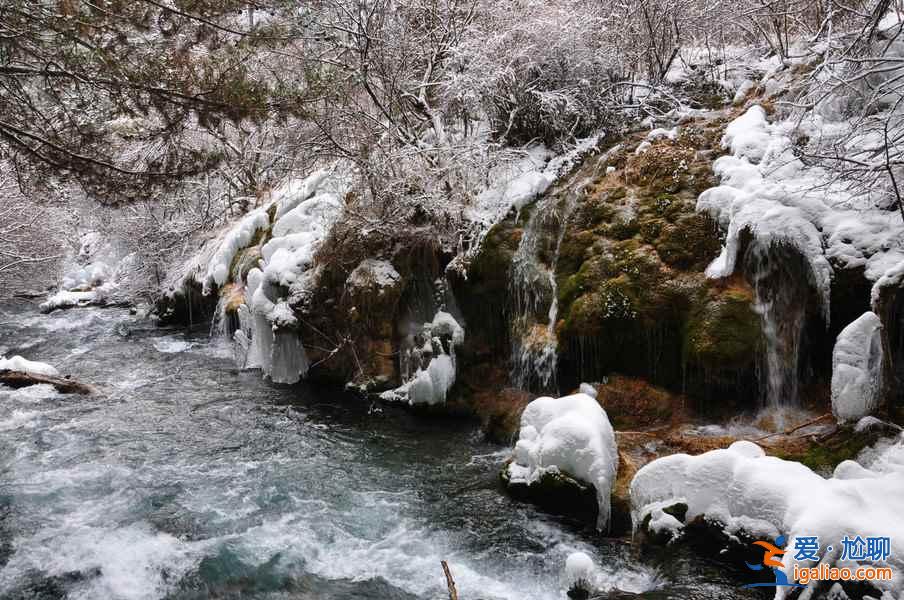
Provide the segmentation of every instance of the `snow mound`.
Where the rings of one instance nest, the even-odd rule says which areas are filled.
[[[0,370],[9,370],[23,372],[34,375],[59,376],[58,370],[51,365],[46,363],[28,360],[18,355],[8,358],[0,357]]]
[[[904,439],[900,438],[875,461],[872,468],[855,468],[845,462],[836,469],[837,476],[825,479],[802,464],[767,456],[759,446],[747,441],[736,442],[726,449],[715,450],[696,456],[677,454],[653,460],[638,471],[631,483],[630,495],[635,528],[648,516],[654,519],[667,507],[677,503],[687,504],[687,522],[701,516],[722,526],[729,536],[743,531],[752,536],[772,539],[782,533],[788,540],[787,547],[794,548],[797,536],[818,536],[824,548],[830,544],[835,548],[822,559],[829,563],[838,562],[841,549],[840,540],[845,536],[890,536],[892,545],[889,566],[895,567],[896,579],[891,582],[874,582],[889,589],[900,589],[904,559],[904,521],[900,517],[902,495],[904,491],[904,460],[894,460],[904,456]],[[793,571],[793,551],[783,556],[784,571],[791,580]],[[681,531],[682,523],[663,523],[659,525]],[[813,566],[808,560],[803,566]]]
[[[599,509],[597,527],[602,530],[608,526],[610,514],[610,494],[617,473],[618,457],[614,432],[605,411],[594,398],[582,393],[559,398],[541,397],[534,400],[522,412],[519,438],[515,446],[514,459],[507,467],[510,482],[530,484],[536,482],[547,472],[564,472],[595,487]]]
[[[594,575],[595,567],[591,558],[585,552],[572,552],[566,559],[564,571],[564,580],[567,588],[570,589],[576,587],[585,588],[592,580]]]
[[[839,423],[857,420],[872,413],[878,405],[881,396],[883,353],[881,337],[882,324],[878,316],[872,312],[867,312],[843,329],[838,336],[833,352],[831,389],[832,411]]]

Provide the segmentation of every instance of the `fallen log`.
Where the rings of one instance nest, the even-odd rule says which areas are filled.
[[[22,371],[4,370],[0,370],[0,384],[16,389],[39,384],[47,384],[51,385],[60,393],[89,395],[95,393],[95,389],[91,386],[63,377],[27,373]]]

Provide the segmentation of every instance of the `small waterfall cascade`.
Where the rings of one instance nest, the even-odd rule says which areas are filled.
[[[764,341],[764,355],[760,370],[761,393],[766,407],[774,409],[799,405],[799,370],[802,336],[806,320],[809,289],[810,284],[808,274],[802,269],[797,268],[799,261],[776,244],[766,245],[754,241],[746,253],[746,268],[755,292],[755,303],[754,308],[761,318]]]
[[[589,179],[584,179],[577,183],[570,183],[555,192],[545,195],[536,203],[526,224],[518,248],[513,256],[509,287],[512,304],[511,315],[512,363],[510,379],[514,387],[525,390],[554,391],[558,354],[558,341],[555,329],[558,313],[558,289],[555,276],[558,259],[568,222]]]

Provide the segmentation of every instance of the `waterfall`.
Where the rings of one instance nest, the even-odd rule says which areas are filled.
[[[771,408],[797,405],[799,401],[799,366],[802,336],[806,317],[809,292],[809,276],[805,269],[798,268],[799,261],[793,253],[783,251],[779,244],[766,245],[753,241],[747,253],[746,258],[747,271],[755,290],[755,310],[761,317],[764,340],[764,355],[760,370],[761,392],[767,406]]]
[[[558,342],[555,330],[558,313],[558,292],[555,273],[561,247],[567,228],[567,224],[589,179],[583,179],[577,184],[566,186],[561,190],[547,194],[537,202],[525,226],[518,248],[513,256],[509,287],[512,304],[511,330],[512,334],[512,366],[510,378],[515,388],[554,391],[558,354]],[[546,252],[552,242],[551,254]]]

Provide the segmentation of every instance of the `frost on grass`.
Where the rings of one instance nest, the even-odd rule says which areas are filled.
[[[0,370],[9,370],[22,372],[34,375],[59,376],[58,370],[51,365],[46,363],[28,360],[17,355],[10,358],[0,357]]]
[[[882,325],[878,316],[872,312],[867,312],[843,329],[838,336],[833,352],[831,391],[832,411],[838,421],[846,422],[857,420],[872,413],[878,405],[882,391],[882,376],[883,354],[881,335]]]
[[[634,524],[638,528],[649,516],[648,526],[660,530],[667,529],[677,535],[683,531],[684,524],[662,510],[680,503],[687,506],[686,523],[700,516],[729,535],[742,533],[761,539],[773,539],[780,534],[788,539],[787,547],[794,548],[797,536],[818,536],[824,546],[834,546],[824,559],[829,564],[852,567],[851,561],[840,561],[841,539],[845,536],[890,536],[892,545],[889,563],[897,573],[893,582],[874,582],[884,590],[899,590],[902,583],[901,569],[904,565],[904,520],[900,519],[901,499],[904,494],[904,440],[899,438],[864,465],[847,460],[837,467],[833,477],[826,479],[799,463],[768,456],[754,442],[738,441],[726,449],[715,450],[696,456],[677,454],[655,460],[641,468],[632,480],[630,494]],[[794,551],[783,557],[784,570],[791,580]],[[809,567],[815,564],[808,561],[801,566]]]
[[[601,530],[607,527],[610,515],[610,497],[618,466],[618,457],[614,432],[605,411],[594,398],[582,393],[559,398],[543,397],[531,401],[522,414],[519,438],[515,446],[514,459],[507,467],[510,482],[530,485],[538,482],[545,473],[564,473],[594,486],[599,509],[597,525]]]

